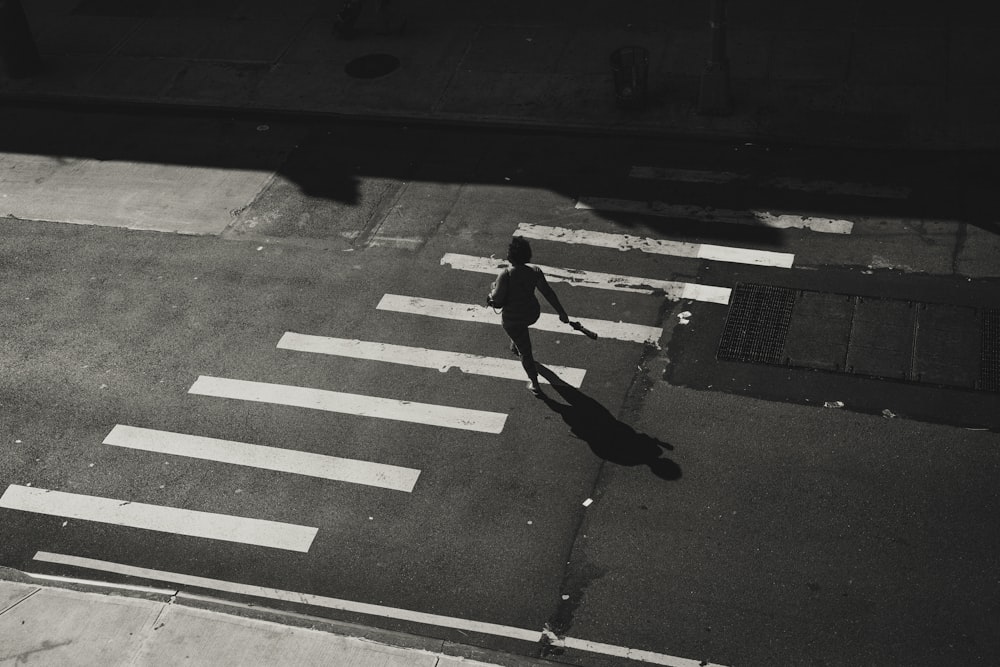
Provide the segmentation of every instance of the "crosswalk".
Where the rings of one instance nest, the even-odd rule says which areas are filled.
[[[189,536],[206,538],[302,552],[307,552],[317,532],[317,528],[278,522],[134,502],[11,484],[0,498],[0,507],[44,514]]]
[[[418,491],[422,470],[296,450],[295,443],[259,444],[154,429],[134,424],[116,424],[101,443],[106,446],[215,462],[411,494]],[[435,429],[455,429],[494,437],[504,433],[508,415],[502,412],[413,400],[413,396],[375,396],[321,388],[205,374],[194,379],[187,393],[202,400],[265,404],[329,414],[331,419],[390,420]],[[0,507],[107,523],[294,550],[309,548],[303,532],[318,529],[237,517],[12,485],[0,499]],[[389,365],[457,372],[503,382],[526,382],[519,360],[370,340],[330,336],[319,332],[285,331],[274,348],[304,355],[347,358],[383,366]],[[574,248],[585,247],[656,256],[784,269],[792,268],[796,260],[794,253],[641,236],[598,229],[586,222],[573,225],[520,222],[509,233],[564,248],[570,257],[579,257]],[[685,204],[580,196],[575,206],[577,210],[625,212],[660,218],[695,219],[716,224],[749,224],[821,234],[850,234],[852,221],[763,211],[738,211]],[[662,279],[656,276],[603,273],[584,266],[539,266],[551,281],[582,289],[602,290],[672,300],[728,305],[732,286]],[[499,326],[499,315],[482,305],[438,298],[434,295],[385,293],[374,307],[374,314],[395,313],[450,327]],[[601,344],[634,344],[658,347],[665,331],[656,324],[580,317],[582,327],[597,333]],[[725,185],[750,179],[746,174],[639,165],[632,167],[627,176],[638,181],[675,181]],[[775,177],[762,184],[772,188],[890,198],[906,197],[908,192],[898,188]],[[439,262],[442,271],[459,271],[494,276],[507,264],[494,258],[445,251]],[[548,367],[559,381],[576,388],[583,387],[587,369],[566,365]],[[543,313],[534,329],[569,336],[583,335],[549,313]],[[635,263],[621,261],[623,268]],[[265,535],[287,536],[263,539]]]
[[[780,269],[791,269],[797,260],[793,253],[639,236],[596,229],[589,218],[572,226],[519,222],[509,233],[563,248],[578,266],[540,266],[550,281],[582,289],[594,289],[675,301],[695,301],[723,307],[729,304],[732,286],[668,280],[648,275],[611,274],[588,268],[579,247],[657,256],[650,262],[681,258]],[[126,500],[11,484],[0,498],[0,508],[296,552],[308,552],[320,528],[185,508],[152,505]],[[188,458],[307,477],[383,491],[416,495],[423,470],[297,450],[294,442],[261,444],[160,430],[123,422],[115,425],[100,444],[144,453]],[[426,427],[476,432],[491,442],[504,432],[509,414],[503,412],[412,400],[412,396],[378,396],[264,381],[260,378],[233,378],[204,374],[194,379],[187,392],[193,400],[229,401],[231,405],[264,404],[317,412],[333,419],[388,420]],[[463,373],[499,382],[527,382],[520,361],[459,351],[327,335],[323,332],[284,331],[274,348],[316,359],[323,357],[347,358],[384,367],[392,365]],[[756,225],[808,234],[851,234],[854,224],[848,220],[761,211],[739,211],[681,204],[581,196],[575,205],[577,210],[609,211],[676,219],[695,219],[714,224]],[[501,325],[500,315],[482,305],[439,297],[444,295],[384,293],[372,309],[372,318],[390,313],[420,319],[431,326],[472,328]],[[658,347],[665,331],[659,324],[579,317],[583,327],[597,333],[600,345],[632,344]],[[665,179],[722,184],[741,180],[740,174],[637,166],[629,177],[648,180]],[[439,269],[495,276],[506,264],[493,258],[447,252],[440,258]],[[907,193],[840,184],[776,179],[770,185],[810,191],[856,192],[866,196],[902,197]],[[553,375],[572,387],[583,388],[588,369],[565,365],[550,365]],[[543,313],[533,329],[569,336],[583,335],[549,313]]]
[[[485,309],[481,305],[446,301],[420,297],[411,297],[386,293],[377,305],[377,309],[402,313],[468,322],[490,324],[499,326],[502,322],[492,311]],[[601,338],[644,344],[657,345],[663,333],[662,327],[587,318],[578,318],[583,326],[598,333]],[[559,332],[571,335],[584,335],[584,333],[570,329],[553,314],[542,313],[539,319],[532,327],[538,330],[552,332]]]
[[[636,250],[647,253],[744,264],[790,268],[794,261],[794,254],[753,249],[728,247],[710,244],[702,244],[638,237],[626,234],[615,234],[590,230],[538,225],[529,223],[520,223],[516,230],[516,234],[529,239],[616,249],[621,251]]]
[[[192,394],[313,409],[365,417],[373,417],[443,427],[494,433],[501,433],[506,419],[505,414],[341,392],[312,388],[207,376],[200,376],[188,391]]]
[[[513,380],[523,380],[524,372],[519,361],[456,352],[349,339],[286,332],[278,342],[277,348],[306,352],[385,362],[424,368],[436,369],[442,372],[455,368],[464,373]],[[582,384],[586,370],[567,366],[549,365],[550,370],[568,385],[579,389]],[[543,383],[548,383],[547,379],[542,378]]]
[[[854,224],[850,220],[785,213],[776,213],[768,211],[720,209],[708,206],[699,206],[683,204],[673,204],[657,200],[641,201],[602,197],[581,197],[575,206],[578,209],[647,215],[680,220],[690,220],[780,229],[800,229],[823,233],[840,234],[851,234]]]
[[[644,277],[630,276],[583,270],[553,267],[540,264],[533,264],[543,270],[549,282],[566,283],[572,286],[584,286],[598,289],[647,294],[662,293],[667,299],[674,300],[684,299],[724,304],[728,303],[731,292],[729,288]],[[452,253],[447,253],[441,260],[442,265],[449,266],[455,269],[494,275],[507,266],[507,263],[485,258]]]
[[[341,458],[284,448],[264,446],[201,436],[123,425],[115,425],[102,444],[121,447],[270,470],[408,492],[412,491],[419,475],[418,470],[385,464]]]

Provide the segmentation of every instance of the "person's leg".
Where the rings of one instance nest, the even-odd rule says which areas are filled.
[[[506,332],[514,345],[520,354],[521,362],[524,369],[531,383],[532,390],[537,391],[540,389],[538,383],[538,374],[533,356],[531,343],[528,326],[505,323],[503,325]]]

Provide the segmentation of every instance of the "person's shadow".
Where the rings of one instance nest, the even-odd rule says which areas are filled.
[[[666,480],[675,480],[681,477],[681,469],[678,464],[663,455],[664,450],[674,450],[673,446],[650,436],[636,431],[628,425],[618,420],[601,404],[565,382],[549,369],[539,364],[538,371],[566,403],[561,403],[544,393],[542,398],[551,409],[559,414],[570,428],[572,433],[587,443],[594,454],[606,461],[623,466],[647,465],[657,477]]]

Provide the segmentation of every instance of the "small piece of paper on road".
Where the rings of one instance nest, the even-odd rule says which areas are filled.
[[[585,507],[587,507],[591,505],[593,501],[591,498],[588,498],[581,504]]]
[[[685,311],[677,314],[678,320],[680,325],[685,325],[689,323],[692,313],[689,311]]]
[[[824,407],[829,408],[843,408],[845,404],[841,401],[828,401],[824,403]]]

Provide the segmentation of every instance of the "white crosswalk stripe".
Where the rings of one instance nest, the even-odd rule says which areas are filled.
[[[303,387],[207,376],[200,376],[188,391],[193,394],[306,408],[360,416],[373,417],[442,427],[491,433],[501,433],[506,420],[505,414],[447,406],[355,394]]]
[[[490,309],[480,305],[452,302],[440,300],[391,294],[385,294],[376,307],[381,310],[454,320],[494,325],[501,325],[501,318]],[[644,343],[658,346],[658,342],[663,333],[662,328],[628,323],[586,318],[579,318],[580,323],[586,328],[595,332],[603,339],[612,339],[627,342]],[[558,320],[557,316],[546,313],[542,313],[539,319],[532,327],[539,330],[575,335],[584,335]]]
[[[284,472],[407,492],[412,492],[419,475],[419,470],[395,466],[213,438],[123,425],[115,425],[102,444]]]
[[[17,485],[10,485],[0,499],[0,507],[22,511],[217,540],[235,542],[301,552],[307,552],[317,532],[316,528],[271,521],[168,507]]]
[[[808,180],[792,177],[772,177],[760,181],[760,185],[771,188],[801,191],[810,193],[857,196],[873,198],[906,199],[912,194],[910,188],[903,186],[881,185],[823,180]],[[748,174],[691,169],[670,168],[647,166],[633,166],[629,174],[631,178],[697,183],[707,183],[724,184],[751,180],[752,176]]]
[[[575,205],[576,209],[626,213],[672,218],[783,229],[802,229],[823,233],[848,234],[852,232],[854,223],[848,220],[825,218],[821,217],[748,210],[741,211],[692,205],[670,204],[660,201],[642,201],[597,197],[581,197]]]
[[[379,361],[438,370],[444,372],[454,368],[466,373],[525,382],[526,376],[520,361],[512,359],[503,359],[448,351],[347,339],[286,332],[277,344],[277,348],[299,351]],[[561,366],[548,366],[562,380],[573,387],[580,388],[586,370]],[[543,382],[548,382],[543,378],[539,379]]]
[[[576,269],[559,268],[538,264],[532,264],[542,269],[547,279],[553,282],[564,282],[574,286],[582,286],[600,289],[647,294],[662,292],[667,299],[674,300],[683,299],[723,304],[728,304],[732,289],[715,286],[595,272]],[[509,264],[505,261],[446,252],[440,263],[456,269],[495,275]]]
[[[689,243],[640,237],[624,234],[616,234],[578,229],[520,223],[515,233],[523,237],[531,239],[608,248],[622,251],[637,250],[645,253],[766,266],[790,268],[794,260],[794,254],[743,248],[738,248],[706,244]]]

